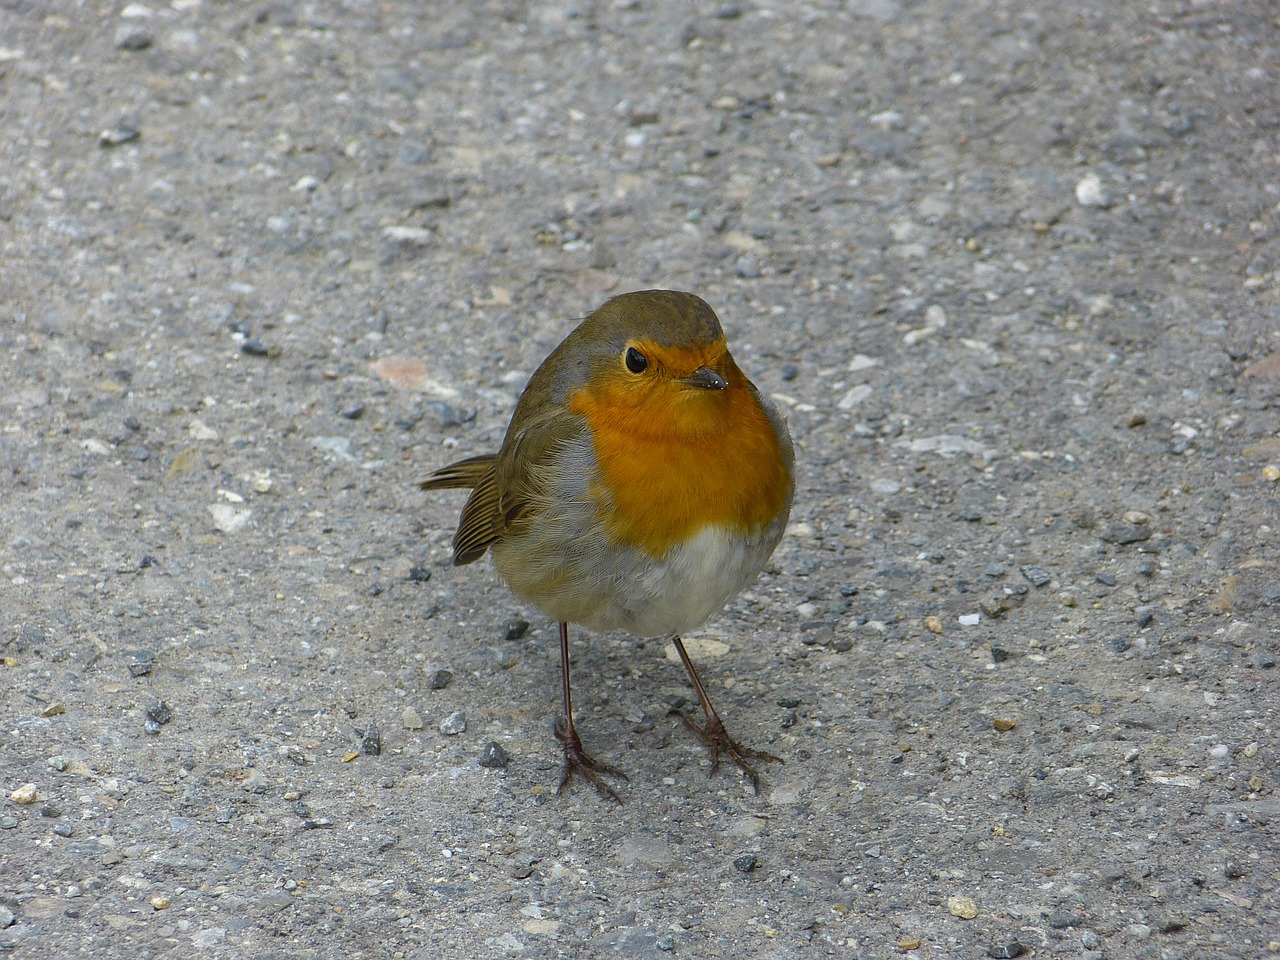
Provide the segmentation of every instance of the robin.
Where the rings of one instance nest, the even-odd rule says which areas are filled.
[[[759,777],[751,761],[781,762],[779,758],[733,741],[709,698],[679,635],[701,625],[758,575],[784,533],[794,492],[794,449],[783,418],[733,362],[718,317],[707,303],[691,293],[651,290],[614,296],[581,322],[536,370],[520,397],[499,453],[476,456],[441,468],[419,484],[423,489],[470,488],[452,544],[454,565],[471,564],[488,552],[511,591],[559,623],[563,711],[554,728],[566,758],[559,793],[576,773],[590,782],[604,798],[620,799],[601,775],[628,779],[620,770],[590,757],[584,750],[572,714],[568,625],[670,638],[687,672],[706,718],[703,726],[683,720],[711,750],[713,774],[726,753],[758,791]]]

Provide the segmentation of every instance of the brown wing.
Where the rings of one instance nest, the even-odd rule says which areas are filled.
[[[527,523],[533,506],[547,495],[547,474],[553,459],[564,444],[578,440],[586,429],[584,419],[564,410],[562,390],[555,383],[558,356],[564,344],[535,372],[516,407],[500,453],[477,456],[441,468],[419,484],[422,489],[470,488],[472,492],[464,507],[453,541],[454,565],[465,565],[479,559],[490,547]]]
[[[453,543],[454,565],[466,565],[482,557],[489,547],[501,537],[506,525],[501,508],[496,472],[497,454],[485,454],[454,463],[439,469],[418,484],[422,490],[471,488],[472,492],[463,509]]]

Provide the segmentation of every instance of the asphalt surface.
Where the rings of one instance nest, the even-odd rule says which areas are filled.
[[[1265,0],[728,2],[328,2],[87,4],[2,0],[0,31],[0,953],[17,958],[934,957],[1257,958],[1280,952],[1276,632],[1280,619],[1280,247],[1277,242],[1280,21]],[[611,294],[653,286],[696,291],[718,310],[739,364],[785,408],[798,446],[798,490],[791,528],[764,575],[688,642],[735,737],[781,756],[754,794],[731,767],[709,777],[706,750],[680,723],[692,693],[663,640],[574,633],[578,722],[589,751],[630,774],[617,806],[578,783],[560,797],[555,626],[511,597],[488,566],[451,568],[448,545],[462,497],[413,487],[436,466],[496,448],[524,379],[580,318]]]

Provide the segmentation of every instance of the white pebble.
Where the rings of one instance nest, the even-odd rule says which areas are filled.
[[[958,621],[961,626],[975,626],[979,624],[981,620],[981,614],[967,614],[959,616]]]
[[[1216,759],[1224,759],[1228,758],[1230,754],[1230,750],[1228,746],[1224,744],[1217,744],[1210,748],[1208,752],[1210,757]]]
[[[847,411],[862,403],[872,395],[873,391],[872,387],[864,384],[856,386],[849,390],[837,405],[840,410]]]
[[[215,528],[223,533],[232,534],[236,533],[246,525],[254,512],[250,509],[237,508],[229,503],[220,503],[208,506],[208,510],[212,517]]]
[[[1080,205],[1087,207],[1107,208],[1111,205],[1110,198],[1102,184],[1101,180],[1096,174],[1090,173],[1080,180],[1077,184],[1075,190],[1076,199]]]

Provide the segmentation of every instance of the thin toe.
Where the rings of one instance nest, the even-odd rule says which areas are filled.
[[[622,799],[612,787],[602,779],[602,775],[613,776],[629,782],[627,775],[622,771],[608,764],[596,760],[585,752],[575,732],[571,734],[566,732],[565,722],[561,719],[556,722],[555,737],[563,743],[565,763],[561,779],[557,791],[557,795],[561,794],[574,775],[580,776],[591,784],[602,798],[622,803]]]
[[[704,727],[699,726],[687,716],[683,716],[684,723],[711,751],[712,761],[710,775],[714,775],[719,770],[721,753],[727,754],[749,780],[755,793],[759,793],[759,774],[749,761],[754,760],[778,763],[784,762],[781,758],[767,752],[743,746],[732,739],[723,724],[715,717]]]

